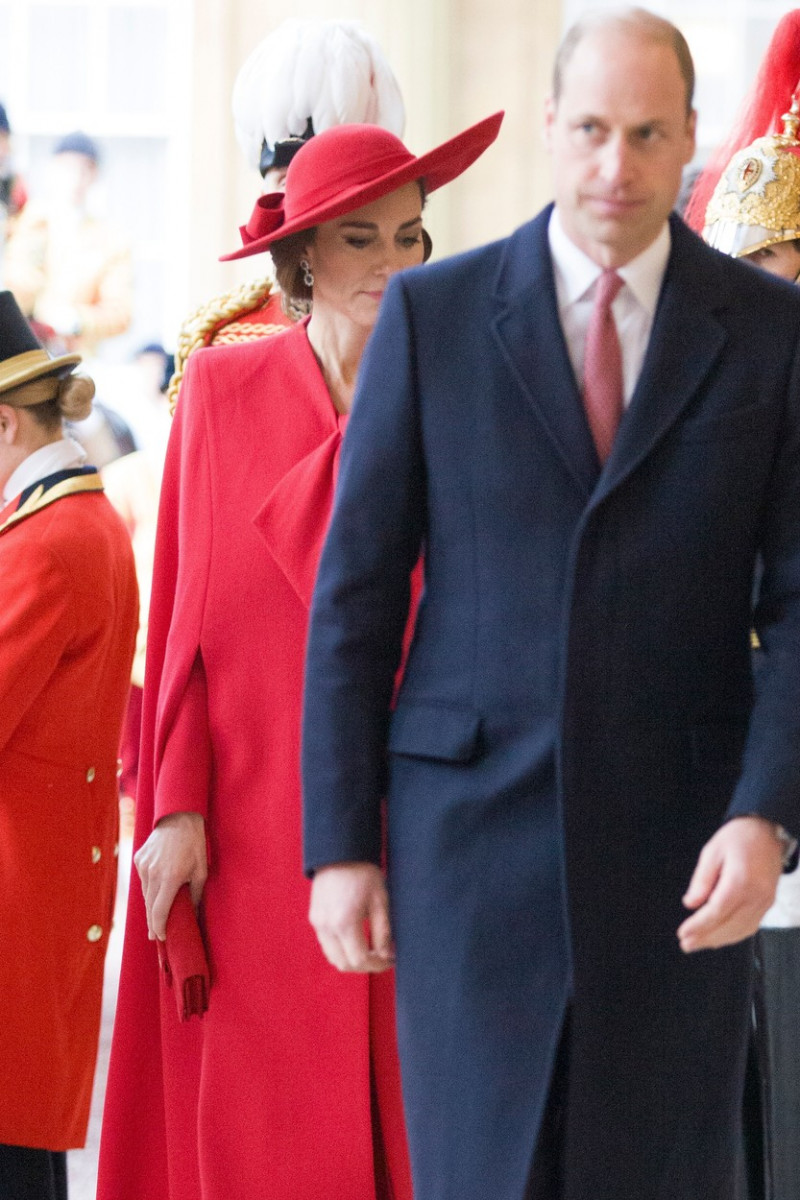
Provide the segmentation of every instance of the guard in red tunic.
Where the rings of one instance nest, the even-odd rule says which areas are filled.
[[[117,865],[117,752],[137,625],[138,601],[132,553],[126,529],[104,495],[96,469],[84,465],[82,448],[63,435],[62,419],[87,416],[94,388],[90,380],[72,374],[79,356],[50,357],[33,335],[9,291],[0,293],[0,772],[0,1195],[5,1200],[63,1200],[66,1196],[66,1150],[84,1145],[98,1042],[104,958],[111,924]]]

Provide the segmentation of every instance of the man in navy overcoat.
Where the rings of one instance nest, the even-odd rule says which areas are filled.
[[[310,638],[304,740],[306,862],[314,877],[311,917],[328,958],[341,969],[380,970],[397,961],[398,1027],[417,1200],[731,1200],[749,1005],[750,937],[771,900],[791,835],[800,830],[800,293],[706,247],[670,212],[694,144],[691,59],[677,29],[641,10],[587,19],[567,37],[558,58],[545,129],[554,165],[556,204],[505,241],[392,279],[364,363],[344,449],[335,514],[319,573]],[[624,284],[612,308],[623,360],[625,409],[609,456],[601,462],[583,407],[585,337],[598,277],[612,267]],[[426,584],[401,690],[392,708],[413,563],[424,552]],[[766,663],[756,696],[750,668],[750,629],[756,624]],[[382,796],[388,796],[388,881],[380,872]],[[755,610],[751,584],[759,555],[764,571]]]

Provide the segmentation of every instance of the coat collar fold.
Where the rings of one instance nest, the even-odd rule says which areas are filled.
[[[592,499],[594,507],[629,477],[671,429],[710,373],[725,344],[726,334],[716,314],[724,305],[725,286],[712,254],[676,215],[671,218],[673,246],[642,370],[630,404],[624,414],[612,450]]]
[[[580,492],[588,499],[599,476],[599,464],[559,320],[554,275],[547,237],[551,205],[532,222],[520,228],[507,242],[494,288],[496,312],[492,322],[492,332],[503,355],[527,400],[532,406],[564,465]]]
[[[323,441],[294,465],[272,490],[253,519],[271,554],[306,608],[310,608],[317,570],[330,519],[342,438],[347,419],[340,417],[338,427]]]

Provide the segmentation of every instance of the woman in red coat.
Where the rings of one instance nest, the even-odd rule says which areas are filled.
[[[126,530],[104,495],[96,469],[83,466],[84,451],[62,432],[62,419],[88,416],[94,388],[89,379],[71,376],[79,356],[51,359],[32,334],[9,291],[0,293],[0,768],[0,1195],[5,1200],[65,1200],[67,1149],[84,1145],[98,1041],[104,958],[110,930],[116,875],[118,745],[137,627],[137,592],[132,554]]]
[[[151,607],[135,846],[144,894],[132,887],[104,1122],[98,1194],[101,1200],[220,1200],[261,1196],[274,1200],[410,1200],[411,1190],[395,1044],[392,977],[341,976],[324,962],[307,921],[308,884],[303,880],[300,848],[299,719],[308,604],[330,510],[338,451],[361,355],[392,272],[423,261],[422,196],[459,174],[491,143],[500,127],[496,117],[417,160],[395,136],[375,126],[340,126],[309,140],[289,165],[285,192],[259,198],[236,257],[272,248],[282,290],[297,301],[313,297],[313,316],[284,333],[248,344],[200,350],[192,355],[181,390],[163,484]],[[211,968],[210,1003],[203,1021],[179,1022],[174,998],[160,981],[153,938],[163,938],[173,897],[185,881],[200,904]]]

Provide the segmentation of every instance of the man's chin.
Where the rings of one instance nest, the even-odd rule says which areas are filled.
[[[581,224],[582,243],[584,250],[587,245],[603,251],[603,260],[607,259],[619,265],[635,257],[645,249],[655,240],[662,228],[666,216],[660,221],[635,219],[629,214],[623,217],[606,216],[601,219],[584,220]],[[589,253],[592,258],[596,257],[596,253]]]

